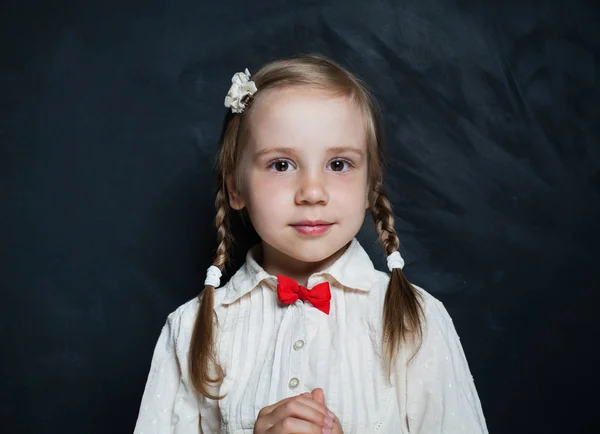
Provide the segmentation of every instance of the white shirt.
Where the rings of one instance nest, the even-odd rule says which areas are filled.
[[[422,346],[414,358],[406,364],[413,352],[402,346],[390,383],[386,378],[381,346],[383,301],[389,278],[388,274],[375,270],[370,259],[357,240],[353,239],[347,250],[328,268],[309,277],[308,288],[327,280],[331,286],[331,310],[329,315],[299,300],[289,306],[279,303],[276,289],[277,279],[266,272],[255,260],[257,246],[248,252],[245,263],[224,287],[215,290],[215,310],[217,315],[216,342],[217,355],[226,372],[224,383],[212,391],[228,395],[219,401],[195,397],[187,371],[187,359],[192,329],[199,305],[196,297],[170,314],[157,342],[134,434],[167,433],[185,434],[210,433],[251,433],[259,411],[265,406],[319,387],[323,389],[327,406],[340,420],[345,434],[386,433],[463,433],[476,434],[488,432],[480,403],[464,353],[451,319],[442,303],[417,286],[422,295],[425,316]]]

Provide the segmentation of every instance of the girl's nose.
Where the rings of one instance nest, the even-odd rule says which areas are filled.
[[[306,173],[299,178],[300,182],[296,191],[295,200],[297,204],[327,204],[328,200],[328,194],[323,175],[319,173]]]

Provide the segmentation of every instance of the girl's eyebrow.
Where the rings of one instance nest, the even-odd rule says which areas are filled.
[[[359,157],[363,157],[365,155],[365,151],[359,148],[350,146],[344,146],[342,147],[337,147],[329,148],[327,151],[332,154],[339,154],[347,152],[357,153]]]
[[[264,155],[272,153],[290,154],[294,156],[298,154],[294,148],[284,147],[278,147],[276,148],[266,148],[259,151],[254,154],[255,159],[259,158]],[[356,154],[361,158],[366,154],[363,150],[359,148],[350,146],[344,146],[340,147],[336,147],[328,148],[327,152],[331,154],[338,154],[346,152],[351,152]]]
[[[256,152],[254,155],[255,159],[259,158],[264,155],[272,153],[290,154],[295,155],[297,154],[295,149],[291,148],[283,147],[279,147],[275,148],[266,148]]]

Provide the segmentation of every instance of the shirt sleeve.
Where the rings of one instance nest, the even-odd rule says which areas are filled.
[[[187,372],[182,370],[188,368],[186,363],[189,346],[189,334],[181,324],[181,311],[174,311],[168,318],[161,332],[155,347],[151,363],[150,370],[143,395],[134,434],[197,434],[202,433],[199,420],[202,412],[197,398],[187,380]],[[204,424],[211,421],[202,420]]]
[[[442,303],[435,299],[431,299],[426,303],[422,345],[416,355],[408,364],[406,370],[406,388],[407,422],[410,433],[464,433],[473,434],[488,433],[480,402],[466,358],[451,318]]]

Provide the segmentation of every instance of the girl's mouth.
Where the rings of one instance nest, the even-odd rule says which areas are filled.
[[[304,235],[321,235],[327,232],[334,224],[329,222],[323,221],[301,221],[290,225],[296,230],[296,231]]]

